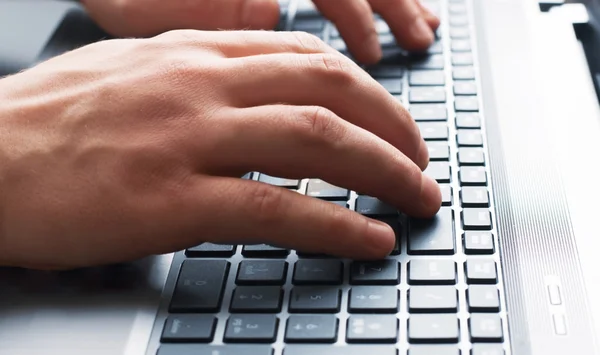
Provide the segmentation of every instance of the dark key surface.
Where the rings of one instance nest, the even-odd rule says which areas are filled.
[[[405,67],[396,65],[374,65],[366,68],[366,70],[372,77],[376,79],[383,78],[400,78],[404,76]]]
[[[398,78],[380,78],[376,80],[390,93],[393,94],[402,94],[402,79]]]
[[[244,245],[242,251],[242,255],[246,257],[257,257],[261,258],[268,257],[286,257],[290,252],[289,250],[264,244],[257,244],[253,245]]]
[[[411,87],[409,93],[409,103],[442,103],[446,102],[446,91],[444,87]]]
[[[342,283],[343,269],[342,261],[338,260],[316,259],[303,259],[296,262],[294,267],[293,282],[296,285],[314,285],[325,284],[338,285]]]
[[[232,256],[235,252],[236,245],[215,244],[211,243],[203,243],[201,245],[187,249],[185,253],[187,257],[228,257]]]
[[[439,254],[450,255],[454,254],[455,250],[455,236],[453,212],[451,208],[442,207],[434,217],[430,219],[412,219],[410,225],[408,244],[408,253],[415,255],[435,255]]]
[[[299,180],[291,179],[286,179],[282,178],[274,177],[264,174],[260,174],[259,177],[259,181],[269,184],[286,188],[295,189],[299,188],[300,182]]]
[[[172,315],[167,318],[161,337],[161,342],[177,342],[200,343],[208,343],[213,340],[216,321],[215,316],[192,314],[182,314],[180,315]]]
[[[483,150],[479,148],[464,148],[460,147],[458,153],[458,159],[460,165],[485,165],[485,158]]]
[[[458,290],[453,286],[411,286],[409,290],[409,296],[408,300],[409,306],[409,311],[412,313],[429,313],[456,312],[458,309]]]
[[[239,266],[236,282],[239,285],[282,285],[285,281],[287,270],[287,263],[282,260],[243,260]]]
[[[451,42],[451,51],[454,52],[470,52],[472,48],[471,49],[471,44],[470,40],[466,39],[453,39]]]
[[[473,61],[473,57],[471,53],[453,53],[451,59],[453,67],[454,66],[472,66],[474,62]]]
[[[456,111],[459,112],[463,111],[464,112],[474,112],[479,111],[479,102],[477,96],[456,96],[455,99],[454,106]]]
[[[449,136],[449,130],[447,124],[444,122],[416,122],[419,128],[422,136],[424,140],[430,141],[435,140],[448,140]]]
[[[313,345],[289,345],[284,348],[283,355],[398,355],[395,345],[353,345],[349,346]]]
[[[283,292],[279,286],[239,286],[234,291],[232,298],[230,310],[237,313],[241,312],[250,313],[260,312],[275,313],[281,310]]]
[[[445,259],[441,260],[433,259],[420,259],[416,260],[411,260],[408,264],[408,280],[410,285],[452,285],[456,284],[456,264],[453,260]]]
[[[467,302],[470,312],[500,312],[500,304],[499,291],[495,285],[470,285],[467,290]]]
[[[501,342],[503,338],[502,319],[496,314],[482,314],[474,313],[470,315],[469,322],[469,331],[472,342]]]
[[[292,27],[296,31],[303,31],[313,33],[323,31],[325,22],[321,19],[315,18],[306,18],[304,19],[297,19]]]
[[[463,228],[466,230],[489,230],[492,228],[491,215],[490,210],[483,208],[466,208],[461,212],[462,218]]]
[[[461,188],[460,194],[461,204],[464,207],[489,207],[490,203],[489,197],[489,193],[485,187],[480,187],[466,186]]]
[[[273,350],[270,346],[264,345],[219,345],[213,346],[213,345],[179,344],[169,344],[161,346],[157,354],[158,355],[238,355],[242,354],[247,355],[273,355]]]
[[[481,119],[479,113],[469,112],[457,112],[456,115],[456,127],[459,129],[477,129],[481,128]]]
[[[291,315],[288,319],[286,325],[285,338],[285,342],[290,343],[334,343],[337,339],[338,326],[339,320],[333,315]]]
[[[459,348],[455,345],[445,345],[438,344],[434,345],[412,345],[408,351],[408,355],[461,355]],[[467,353],[463,355],[468,355]]]
[[[350,283],[356,285],[397,285],[400,280],[400,264],[395,260],[385,259],[387,260],[373,261],[356,261],[351,264],[350,271]]]
[[[430,158],[430,161],[448,161],[450,157],[450,151],[449,146],[447,142],[433,141],[426,141]]]
[[[348,318],[347,325],[347,330],[346,341],[349,343],[396,343],[398,336],[398,320],[395,315],[353,315]]]
[[[487,185],[487,174],[485,168],[481,167],[462,167],[459,171],[459,179],[462,186],[483,186]]]
[[[349,192],[347,189],[336,186],[319,179],[312,179],[308,181],[306,195],[317,198],[328,200],[338,200],[347,201],[349,196]]]
[[[456,80],[474,80],[475,78],[475,72],[472,66],[465,66],[463,67],[457,67],[453,68],[453,79]]]
[[[293,313],[337,313],[340,309],[341,295],[341,291],[339,288],[320,286],[297,286],[292,289],[289,306],[289,311]]]
[[[458,130],[457,135],[457,144],[462,147],[479,147],[483,146],[483,136],[479,130]]]
[[[383,202],[376,198],[368,196],[358,196],[355,204],[356,208],[356,212],[366,216],[372,217],[381,216],[397,216],[399,213],[397,209],[390,205]]]
[[[430,162],[427,168],[425,169],[424,174],[434,179],[439,183],[449,183],[451,179],[451,173],[450,166],[448,162]]]
[[[277,328],[279,321],[275,315],[251,314],[253,315],[233,315],[228,319],[224,336],[224,342],[264,343],[270,343],[274,341],[277,333]]]
[[[502,345],[498,344],[473,344],[472,347],[470,354],[464,354],[467,355],[505,355],[505,352]]]
[[[465,273],[468,284],[493,284],[497,283],[497,270],[496,265],[494,260],[488,259],[468,259],[465,263]]]
[[[450,185],[446,184],[439,184],[440,189],[442,197],[442,206],[450,206],[452,205],[452,201],[453,189]]]
[[[416,58],[410,63],[411,69],[415,69],[419,70],[424,69],[436,69],[440,70],[444,69],[445,60],[443,55],[439,54],[430,54],[432,55],[420,56]]]
[[[349,302],[348,311],[352,313],[395,313],[398,311],[399,303],[399,292],[397,288],[392,286],[354,286],[349,293]]]
[[[445,75],[443,70],[414,70],[409,73],[409,86],[441,86],[445,85]]]
[[[409,108],[411,115],[415,121],[446,121],[448,118],[448,112],[445,104],[412,104]]]
[[[453,314],[412,314],[408,320],[408,332],[409,342],[414,343],[457,343],[459,338],[459,322],[457,316]]]
[[[477,86],[475,82],[476,81],[456,81],[453,85],[453,91],[455,95],[476,95],[478,91],[477,90]]]
[[[493,254],[495,250],[494,245],[493,236],[491,232],[468,231],[463,234],[464,245],[464,249],[466,254],[474,255],[481,254]]]
[[[219,310],[222,302],[222,296],[227,274],[231,264],[225,260],[185,260],[182,264],[177,282],[170,306],[170,312],[215,312]]]

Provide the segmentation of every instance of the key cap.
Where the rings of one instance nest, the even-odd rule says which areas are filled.
[[[419,58],[414,58],[410,65],[411,69],[415,69],[419,70],[424,69],[437,69],[441,70],[444,69],[444,56],[440,54],[431,54],[433,55],[421,56],[417,57]]]
[[[337,340],[338,320],[334,315],[293,315],[288,318],[286,326],[285,339],[285,343],[332,343]]]
[[[346,341],[349,343],[396,343],[398,336],[398,320],[395,315],[351,315],[347,322],[347,330]]]
[[[340,200],[347,201],[349,197],[349,190],[335,186],[324,181],[319,179],[310,179],[307,185],[306,195],[317,198],[328,200]]]
[[[409,317],[408,322],[408,332],[409,342],[414,343],[457,343],[459,338],[459,322],[457,316],[453,314],[414,314]]]
[[[380,45],[384,51],[389,48],[398,49],[397,45],[396,40],[393,34],[389,33],[385,34],[380,34],[379,37],[379,41]]]
[[[173,342],[208,343],[212,342],[214,335],[216,320],[215,316],[192,314],[181,314],[179,315],[172,315],[167,318],[161,337],[161,342],[168,343]]]
[[[481,129],[481,121],[479,113],[471,112],[457,112],[456,115],[456,125],[457,129]]]
[[[305,259],[299,260],[295,263],[293,278],[293,283],[296,285],[314,285],[323,284],[338,285],[342,283],[343,269],[343,263],[339,260],[315,259]]]
[[[457,144],[461,147],[483,147],[483,136],[479,130],[458,130],[457,135]]]
[[[399,292],[396,287],[388,286],[354,286],[349,293],[349,302],[348,311],[352,313],[395,313],[398,311],[399,301]]]
[[[448,118],[448,112],[445,104],[412,104],[409,108],[411,115],[415,121],[446,121]]]
[[[468,26],[469,22],[468,17],[464,15],[451,15],[449,19],[449,23],[451,27],[461,27]]]
[[[257,314],[255,315],[233,315],[228,319],[224,336],[224,342],[229,343],[235,342],[254,343],[271,343],[275,341],[279,319],[274,315],[269,315]],[[244,355],[247,352],[243,351]]]
[[[497,284],[497,271],[495,261],[490,259],[468,259],[465,263],[465,272],[468,284]]]
[[[452,285],[456,284],[456,265],[454,261],[449,259],[435,260],[437,259],[418,259],[409,261],[408,266],[408,276],[409,284],[414,285]]]
[[[366,70],[372,77],[376,79],[387,78],[401,78],[404,76],[404,72],[405,68],[403,66],[395,65],[374,65],[366,68]]]
[[[376,80],[390,93],[393,94],[402,94],[402,79],[398,78],[380,78]]]
[[[449,134],[448,126],[443,122],[416,122],[419,128],[423,139],[428,141],[435,140],[448,140]]]
[[[471,45],[470,40],[466,39],[453,39],[451,42],[451,51],[454,52],[471,52]]]
[[[357,197],[355,207],[356,205],[356,212],[366,216],[372,217],[381,216],[397,216],[399,213],[397,209],[392,206],[385,203],[373,197],[367,196],[362,195]]]
[[[474,112],[479,111],[479,102],[477,96],[456,96],[454,104],[455,111],[460,112]]]
[[[425,169],[424,174],[434,179],[439,183],[449,183],[451,180],[451,174],[450,167],[449,163],[445,162],[430,162],[427,168]]]
[[[259,181],[265,183],[281,187],[292,189],[298,189],[300,184],[300,180],[290,179],[286,179],[269,176],[265,174],[260,174],[259,177]]]
[[[258,345],[211,345],[189,344],[167,344],[165,345],[161,345],[157,355],[234,355],[242,354],[247,355],[273,355],[273,350],[270,346]]]
[[[484,167],[462,167],[459,171],[459,179],[462,186],[483,186],[487,185],[487,174]]]
[[[285,282],[287,271],[287,263],[282,260],[243,260],[240,264],[237,275],[236,284],[241,285],[281,285]]]
[[[467,12],[467,6],[464,4],[456,3],[458,4],[449,4],[448,7],[448,12],[451,14],[466,14]]]
[[[182,264],[179,275],[170,306],[170,312],[174,313],[189,312],[201,313],[202,312],[217,312],[221,306],[223,290],[228,272],[231,264],[225,260],[185,260]]]
[[[443,70],[415,70],[410,72],[409,77],[409,86],[445,86],[445,76]]]
[[[452,205],[452,201],[453,189],[450,185],[446,184],[440,184],[439,186],[441,191],[442,199],[442,206],[450,206]]]
[[[477,87],[475,83],[475,81],[456,81],[453,85],[453,89],[454,95],[477,95]]]
[[[280,257],[285,257],[290,254],[290,250],[272,246],[265,244],[256,244],[254,245],[244,245],[242,251],[242,255],[246,257],[253,258],[262,258],[271,257],[275,258]]]
[[[454,345],[412,345],[408,351],[408,355],[461,355],[458,347]]]
[[[185,253],[187,257],[195,258],[196,257],[231,257],[235,253],[236,245],[227,245],[208,243],[203,243],[201,245],[187,249]]]
[[[338,38],[329,41],[329,45],[336,50],[340,52],[344,52],[347,51],[347,46],[344,40],[340,38]]]
[[[460,147],[458,153],[458,159],[460,165],[485,165],[485,158],[483,150],[480,148],[464,148]]]
[[[292,345],[284,347],[283,355],[360,355],[398,355],[396,347],[392,345],[354,345],[350,346],[312,345]]]
[[[454,67],[452,71],[454,80],[474,80],[475,78],[475,72],[472,66],[464,66],[460,67]]]
[[[409,103],[446,103],[446,92],[444,87],[435,87],[414,87],[410,88],[409,95]]]
[[[442,54],[443,52],[443,44],[441,40],[437,40],[433,42],[427,50],[427,54],[431,55],[436,54]]]
[[[453,286],[411,286],[409,290],[409,297],[408,301],[409,305],[409,311],[413,313],[434,313],[457,312],[458,308],[458,290]]]
[[[230,310],[232,312],[243,312],[247,313],[266,312],[275,313],[281,311],[282,297],[283,293],[280,287],[276,286],[240,286],[235,289],[232,298]]]
[[[491,215],[490,211],[488,209],[480,208],[466,208],[461,212],[462,218],[463,228],[466,230],[489,230],[492,228]]]
[[[473,64],[473,57],[471,53],[453,53],[451,57],[452,65],[455,66],[472,66]]]
[[[383,20],[379,19],[375,21],[375,25],[376,31],[378,34],[382,34],[389,33],[390,31],[390,29],[386,22]]]
[[[429,219],[411,219],[408,243],[408,253],[414,255],[451,255],[455,253],[455,242],[454,221],[452,209],[448,208],[441,208],[433,218]]]
[[[426,142],[430,158],[430,161],[448,161],[450,157],[450,152],[449,147],[447,142],[428,141]]]
[[[449,31],[450,37],[452,39],[466,39],[470,38],[470,34],[469,29],[468,27],[451,27]]]
[[[356,261],[351,264],[350,271],[350,283],[354,285],[398,285],[400,277],[399,263],[395,260],[387,260],[373,261]]]
[[[471,187],[467,186],[462,188],[460,193],[461,203],[462,207],[489,207],[490,203],[489,199],[489,195],[487,189],[482,187]]]
[[[340,311],[341,294],[341,290],[338,288],[318,286],[299,286],[293,288],[290,297],[289,311],[293,313],[336,313]]]
[[[315,33],[321,32],[324,28],[325,23],[322,19],[312,18],[307,18],[303,19],[297,19],[292,27],[294,31],[302,31],[306,32]]]
[[[463,236],[465,253],[470,255],[481,254],[493,254],[495,251],[492,233],[488,232],[466,231]]]
[[[254,173],[252,172],[250,172],[243,175],[241,179],[248,180],[252,180],[254,175]]]
[[[505,352],[501,344],[473,344],[471,350],[470,355],[505,355]]]
[[[470,315],[469,322],[469,330],[472,343],[473,342],[502,342],[503,340],[502,319],[496,314],[480,314],[474,313]]]
[[[467,290],[467,301],[469,309],[469,312],[500,312],[500,305],[499,292],[495,285],[470,285]]]

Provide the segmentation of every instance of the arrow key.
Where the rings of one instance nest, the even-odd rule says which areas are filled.
[[[231,312],[247,312],[245,313],[268,312],[276,313],[281,310],[282,294],[281,288],[277,286],[240,286],[235,289],[232,297],[231,308],[230,307]]]
[[[334,315],[293,315],[288,318],[286,326],[285,339],[285,343],[332,343],[337,340],[338,320]]]
[[[350,316],[347,322],[347,332],[346,341],[349,343],[396,343],[398,339],[398,318],[394,315],[363,315],[359,316]]]
[[[395,313],[398,311],[399,301],[399,294],[398,289],[394,286],[357,286],[352,288],[349,294],[349,312],[354,313]]]

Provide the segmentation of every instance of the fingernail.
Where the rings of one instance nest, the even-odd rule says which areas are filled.
[[[375,62],[380,60],[382,56],[382,51],[381,47],[377,33],[372,33],[368,38],[365,44],[365,49],[367,50],[369,57],[373,58],[374,63]]]
[[[424,140],[421,140],[421,144],[417,155],[417,164],[423,172],[426,169],[429,163],[430,156],[428,151],[429,149],[426,144]]]
[[[374,220],[369,220],[368,240],[369,238],[368,248],[373,251],[376,257],[384,257],[390,253],[394,247],[396,238],[393,230],[389,224],[380,221]]]
[[[418,17],[413,23],[410,30],[412,36],[419,41],[426,42],[427,44],[431,44],[433,42],[434,38],[433,32],[427,23],[422,17]]]
[[[441,192],[438,183],[433,179],[427,175],[423,175],[421,187],[420,198],[421,206],[423,211],[424,217],[431,217],[436,214],[441,206]]]

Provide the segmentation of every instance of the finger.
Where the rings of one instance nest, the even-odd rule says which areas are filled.
[[[415,217],[430,217],[438,211],[441,203],[440,191],[436,182],[423,174],[419,167],[393,146],[371,133],[344,120],[329,110],[316,106],[267,105],[249,108],[231,110],[216,135],[224,137],[210,149],[220,153],[203,165],[212,173],[218,174],[223,172],[239,174],[248,171],[259,171],[269,175],[290,178],[318,177],[335,185],[376,197],[396,207],[402,212]]]
[[[328,108],[342,118],[375,134],[390,143],[401,151],[423,169],[427,167],[429,159],[428,151],[418,127],[406,109],[380,85],[354,63],[342,55],[316,54],[304,55],[275,54],[265,56],[231,60],[225,66],[226,70],[237,73],[235,80],[225,84],[234,106],[247,107],[281,103],[297,105],[316,105]]]
[[[337,28],[355,58],[360,62],[371,64],[380,60],[382,52],[378,39],[371,8],[366,0],[339,0],[335,1],[327,0],[313,0],[316,6]]]
[[[434,37],[434,33],[423,16],[422,11],[418,4],[413,0],[369,0],[374,11],[380,14],[388,24],[391,30],[396,38],[399,45],[405,49],[411,51],[420,51],[425,49],[432,44]]]
[[[425,20],[432,30],[435,31],[439,28],[440,24],[440,20],[438,16],[436,16],[434,12],[424,4],[422,0],[415,0],[420,8],[423,16]]]

